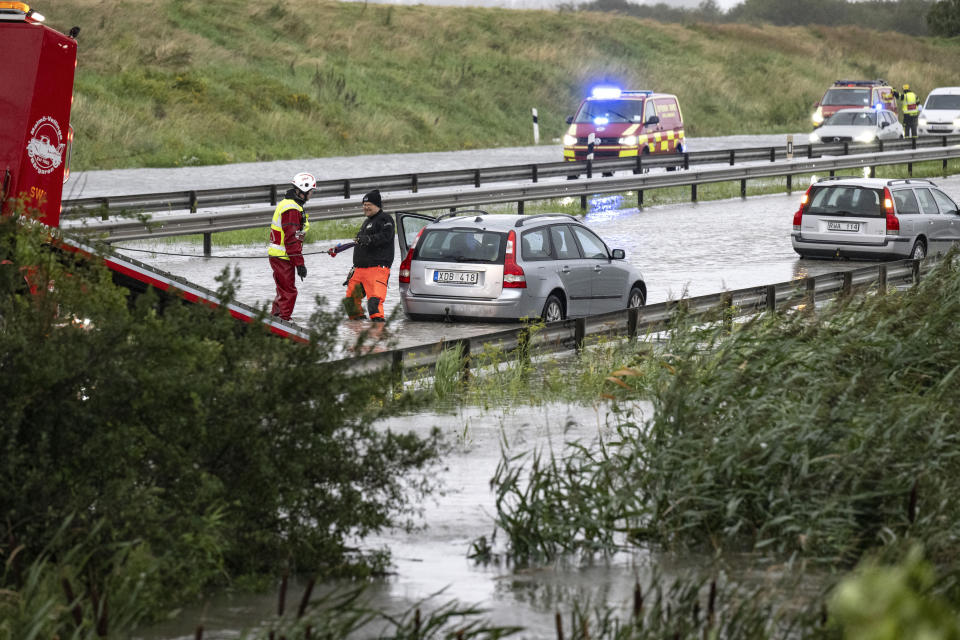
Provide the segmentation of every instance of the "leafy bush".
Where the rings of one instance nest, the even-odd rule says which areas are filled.
[[[0,220],[0,510],[4,515],[1,551],[23,544],[26,561],[39,555],[67,515],[75,515],[64,546],[97,527],[99,542],[140,541],[135,557],[146,565],[159,563],[158,578],[145,588],[158,599],[173,595],[186,599],[207,586],[244,574],[277,574],[281,569],[324,575],[356,570],[377,570],[381,561],[354,557],[348,545],[373,531],[406,523],[432,485],[428,473],[442,446],[437,432],[427,437],[374,430],[372,421],[388,409],[389,381],[378,375],[353,375],[328,359],[336,337],[334,317],[318,314],[311,319],[309,345],[278,339],[257,322],[247,326],[231,317],[223,306],[212,309],[149,292],[135,299],[113,284],[107,269],[85,258],[49,249],[43,230],[15,217]],[[236,282],[225,272],[218,295],[230,301]]]

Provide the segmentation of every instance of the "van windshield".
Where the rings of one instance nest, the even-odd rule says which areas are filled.
[[[620,123],[635,123],[642,122],[642,114],[644,102],[640,100],[587,100],[582,105],[574,119],[575,123],[581,124],[586,123],[597,124]]]
[[[934,94],[928,96],[924,109],[927,110],[960,110],[960,94]]]
[[[870,89],[831,89],[826,92],[821,102],[821,106],[853,105],[862,106],[870,106]]]
[[[495,232],[464,228],[425,230],[416,250],[418,259],[445,262],[476,262],[502,263],[504,259],[505,235]]]

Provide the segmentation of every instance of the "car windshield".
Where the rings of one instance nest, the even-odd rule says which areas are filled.
[[[472,262],[502,263],[504,259],[505,236],[500,233],[466,228],[425,230],[416,250],[418,259],[448,262]]]
[[[928,96],[924,109],[927,110],[960,110],[960,94],[935,94]]]
[[[877,122],[877,115],[872,112],[847,112],[841,111],[828,118],[823,125],[842,126],[875,126]]]
[[[820,104],[826,106],[848,105],[867,106],[870,104],[870,89],[831,89],[826,92]]]
[[[883,195],[881,190],[847,185],[830,185],[826,186],[815,186],[812,191],[808,206],[805,213],[812,214],[826,214],[839,216],[848,215],[863,217],[881,217],[885,215],[881,205]]]
[[[588,100],[583,103],[574,120],[575,123],[605,124],[610,123],[636,123],[642,121],[642,111],[644,102],[640,100]]]

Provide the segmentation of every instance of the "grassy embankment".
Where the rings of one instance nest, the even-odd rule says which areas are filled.
[[[909,81],[921,96],[936,86],[957,84],[954,70],[960,67],[960,46],[955,42],[850,28],[664,24],[606,13],[375,5],[301,0],[256,4],[225,0],[145,0],[118,8],[101,0],[65,0],[49,11],[49,24],[64,31],[77,24],[81,27],[73,123],[76,133],[73,161],[74,170],[180,166],[393,152],[417,152],[533,144],[530,108],[537,107],[544,144],[562,135],[567,117],[591,85],[602,80],[675,93],[679,97],[690,137],[806,131],[812,104],[835,79],[883,77],[896,84]]]

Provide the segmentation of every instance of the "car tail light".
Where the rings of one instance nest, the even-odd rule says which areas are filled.
[[[398,277],[399,283],[410,283],[412,260],[415,248],[424,229],[421,229],[418,233],[414,241],[410,246],[406,255],[400,265]]]
[[[886,235],[899,235],[900,225],[899,220],[894,212],[894,202],[891,193],[888,188],[884,188],[884,211],[886,215]]]
[[[793,228],[796,232],[800,230],[803,212],[809,201],[809,196],[812,186],[811,184],[801,198],[800,206],[794,215],[793,222]]]
[[[516,235],[515,231],[510,231],[508,235],[504,265],[503,288],[526,288],[525,274],[523,270],[516,262]]]

